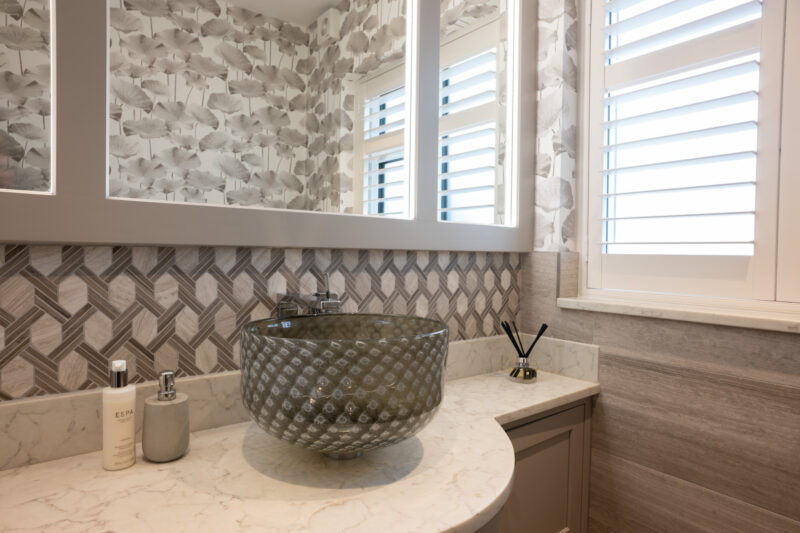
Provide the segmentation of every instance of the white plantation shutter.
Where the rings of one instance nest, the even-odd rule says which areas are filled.
[[[401,147],[370,154],[364,160],[365,169],[363,175],[363,213],[368,214],[395,217],[407,216],[406,175],[402,145]]]
[[[369,139],[392,132],[402,130],[404,126],[405,110],[405,92],[403,86],[367,100],[364,107],[364,138]]]
[[[368,99],[364,102],[363,127],[363,135],[365,150],[363,158],[362,181],[362,213],[381,216],[406,218],[408,214],[407,179],[404,161],[403,134],[405,111],[405,91],[403,86]]]
[[[489,224],[495,223],[496,154],[497,86],[497,67],[496,48],[492,48],[444,68],[440,75],[440,138],[438,219],[444,221]]]
[[[451,41],[442,46],[450,58],[440,72],[440,145],[438,203],[438,219],[442,221],[488,224],[502,222],[498,218],[496,202],[498,174],[497,160],[498,80],[497,42],[498,26],[496,22]],[[399,78],[393,85],[388,75],[379,85],[396,87],[365,99],[363,104],[362,213],[381,216],[407,216],[407,186],[402,145],[405,107],[405,92]],[[393,76],[401,75],[399,69]]]
[[[778,172],[769,168],[772,155],[763,150],[764,140],[770,139],[776,124],[764,123],[764,42],[765,36],[764,7],[759,0],[617,0],[593,3],[593,63],[591,75],[590,190],[590,286],[683,292],[693,290],[682,268],[692,268],[691,256],[743,257],[738,263],[742,275],[718,291],[727,296],[746,294],[754,286],[757,264],[749,259],[756,255],[757,242],[765,252],[770,245],[764,240],[759,243],[757,226],[763,223],[762,236],[772,223],[757,215],[759,202],[768,201]],[[658,256],[681,280],[677,288],[649,273],[653,261],[618,256]]]

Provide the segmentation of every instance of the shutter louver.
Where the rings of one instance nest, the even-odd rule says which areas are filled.
[[[711,255],[753,255],[755,238],[756,158],[758,137],[759,43],[739,39],[715,40],[718,56],[676,57],[669,48],[689,44],[702,51],[705,41],[728,35],[733,28],[759,22],[762,7],[760,1],[724,0],[616,0],[605,4],[605,73],[603,119],[601,240],[603,254]],[[647,76],[639,75],[637,69],[626,68],[625,61],[649,62]]]

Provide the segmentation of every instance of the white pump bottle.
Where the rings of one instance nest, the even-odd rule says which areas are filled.
[[[110,386],[103,389],[102,399],[103,409],[102,419],[103,447],[103,467],[107,470],[119,470],[132,466],[135,462],[135,426],[136,390],[135,385],[128,385],[127,364],[126,360],[114,360],[111,365]]]

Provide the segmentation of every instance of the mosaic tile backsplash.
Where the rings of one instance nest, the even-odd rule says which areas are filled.
[[[323,287],[325,274],[329,275],[331,290],[341,294],[345,312],[374,312],[417,315],[441,319],[448,324],[452,341],[500,334],[500,321],[515,318],[519,309],[519,254],[458,252],[182,247],[108,247],[0,245],[0,401],[105,386],[110,359],[128,359],[132,383],[153,380],[161,369],[176,369],[179,376],[207,374],[239,368],[239,329],[248,321],[271,316],[281,293],[310,294]]]

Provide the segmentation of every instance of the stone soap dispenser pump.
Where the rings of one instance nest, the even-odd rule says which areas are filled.
[[[162,371],[159,376],[159,392],[145,399],[142,441],[143,456],[148,460],[154,462],[168,462],[179,458],[186,453],[189,443],[189,406],[188,397],[185,393],[176,392],[174,371]]]

